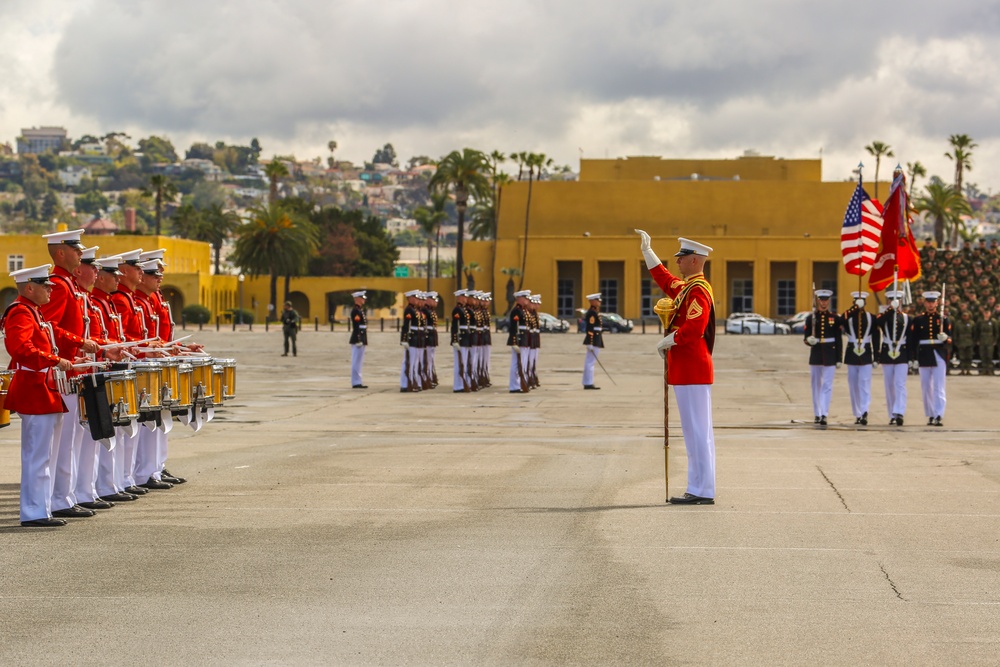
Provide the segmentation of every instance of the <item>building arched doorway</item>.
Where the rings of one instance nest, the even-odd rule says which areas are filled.
[[[292,306],[303,320],[307,320],[311,318],[310,307],[310,303],[308,298],[303,292],[293,291],[288,293],[286,300],[291,301]]]
[[[171,314],[175,322],[179,322],[181,314],[185,305],[185,301],[182,292],[173,286],[167,286],[161,285],[160,290],[162,296],[169,305]]]
[[[0,313],[4,310],[17,298],[18,294],[17,289],[9,287],[0,290]]]

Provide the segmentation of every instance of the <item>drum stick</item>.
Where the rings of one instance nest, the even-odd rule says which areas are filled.
[[[112,343],[99,346],[101,350],[122,348],[131,347],[158,340],[159,339],[155,337],[137,341],[131,341],[120,343]]]
[[[165,344],[167,345],[173,345],[190,338],[194,335],[192,334],[188,334],[190,335],[187,335],[169,342]]]
[[[90,368],[106,366],[110,363],[102,360],[102,362],[88,362],[74,363],[71,367],[75,369],[86,368]]]

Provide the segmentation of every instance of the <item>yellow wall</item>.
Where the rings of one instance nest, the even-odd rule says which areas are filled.
[[[802,160],[786,160],[768,156],[742,157],[724,160],[692,159],[663,159],[658,156],[635,156],[611,160],[582,159],[580,165],[580,181],[654,180],[691,179],[693,174],[706,179],[727,179],[781,181],[821,181],[821,161],[812,159]]]

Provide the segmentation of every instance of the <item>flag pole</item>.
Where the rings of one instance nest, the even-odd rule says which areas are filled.
[[[862,268],[864,263],[863,256],[863,234],[859,228],[858,243],[858,254],[859,258],[858,273],[858,289],[859,295],[862,290],[862,284],[863,272]],[[864,164],[860,161],[858,166],[859,186],[863,187],[863,179],[862,172]],[[863,211],[861,211],[861,227],[863,230]]]

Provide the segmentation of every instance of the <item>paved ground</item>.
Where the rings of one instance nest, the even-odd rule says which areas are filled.
[[[612,335],[601,359],[618,384],[599,376],[602,392],[580,390],[581,337],[553,334],[543,339],[541,389],[526,396],[508,394],[503,384],[507,355],[495,356],[497,387],[475,394],[450,393],[450,359],[439,362],[442,386],[430,393],[399,394],[396,335],[374,333],[366,367],[367,392],[349,390],[347,334],[303,332],[299,357],[279,357],[280,333],[201,333],[213,353],[239,358],[239,397],[203,431],[174,430],[170,468],[191,482],[56,530],[27,530],[17,526],[18,419],[0,435],[0,664],[382,665],[639,664],[996,665],[1000,651],[1000,461],[996,399],[1000,379],[951,377],[945,428],[924,428],[916,378],[911,378],[910,420],[904,429],[885,427],[879,371],[874,392],[875,427],[854,428],[843,371],[838,375],[830,429],[792,423],[812,416],[804,347],[798,337],[719,337],[715,402],[719,496],[715,507],[672,507],[664,504],[661,379],[654,335]],[[683,492],[686,462],[678,423],[672,421],[670,491]]]

